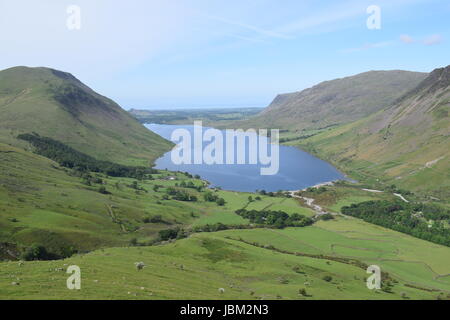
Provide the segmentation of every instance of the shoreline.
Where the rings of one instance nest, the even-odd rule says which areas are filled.
[[[305,189],[293,190],[289,190],[286,192],[296,192],[305,191],[310,188],[319,188],[325,186],[333,186],[335,183],[336,182],[340,180],[333,180],[331,181],[319,183],[315,185],[309,187],[303,188]]]

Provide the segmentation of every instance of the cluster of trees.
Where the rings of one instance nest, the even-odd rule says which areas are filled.
[[[26,261],[45,260],[54,260],[61,259],[69,257],[75,253],[77,253],[75,249],[71,247],[61,247],[56,250],[48,250],[45,246],[38,244],[33,244],[24,250],[21,255],[21,259]]]
[[[214,232],[231,229],[241,229],[233,225],[226,225],[221,223],[217,223],[215,224],[209,224],[201,226],[197,226],[192,229],[193,232]]]
[[[252,210],[240,209],[236,211],[238,215],[246,219],[249,219],[252,223],[264,225],[268,225],[276,228],[295,227],[302,227],[311,225],[314,221],[310,218],[297,213],[290,215],[283,211],[257,210]]]
[[[446,220],[450,225],[450,210],[435,204],[419,203],[415,203],[411,205],[414,212],[420,212],[423,216],[425,218],[429,220],[437,220],[442,221]]]
[[[185,175],[187,177],[192,179],[193,178],[197,179],[201,179],[200,175],[196,174],[197,175],[193,175],[187,172],[177,171],[178,172]]]
[[[390,201],[384,200],[382,201],[369,201],[344,207],[340,210],[343,214],[356,217],[368,222],[375,224],[401,232],[429,241],[443,245],[450,246],[450,229],[446,227],[443,221],[449,219],[450,214],[448,210],[440,207],[426,204],[414,204],[397,201]],[[426,221],[432,217],[432,221]]]
[[[100,172],[112,177],[126,177],[138,179],[142,179],[147,178],[149,174],[157,173],[157,170],[151,168],[141,167],[126,166],[107,161],[98,160],[90,156],[76,150],[60,142],[47,137],[42,137],[37,134],[21,134],[17,138],[30,142],[35,148],[37,153],[41,155],[57,162],[62,166],[82,172]]]
[[[308,135],[298,136],[293,137],[289,137],[281,138],[279,139],[279,143],[282,143],[292,141],[306,139],[315,135],[316,134],[312,134]]]
[[[217,195],[213,193],[208,191],[203,196],[205,201],[208,202],[216,202],[217,204],[217,205],[221,206],[225,205],[225,200]]]
[[[92,176],[91,174],[87,173],[83,173],[81,176],[82,179],[84,184],[90,186],[94,184],[103,184],[104,182],[101,178]]]
[[[152,217],[145,217],[143,220],[144,223],[160,223],[171,224],[165,221],[164,221],[161,215],[156,215]]]
[[[307,188],[306,191],[310,193],[319,194],[321,194],[329,190],[326,187],[322,186],[321,186],[317,188],[311,187]]]
[[[202,185],[197,186],[191,181],[186,182],[184,180],[180,182],[182,183],[177,184],[177,186],[185,188],[189,188],[197,190],[199,192],[201,192],[203,190],[203,186],[200,186]]]
[[[179,228],[173,228],[171,229],[167,229],[159,231],[159,236],[158,240],[161,241],[165,241],[173,239],[181,239],[185,238],[190,234],[183,229]]]
[[[268,192],[265,190],[256,190],[256,194],[257,193],[264,196],[277,197],[285,197],[289,198],[291,197],[290,193],[286,192],[284,192],[281,190],[280,190],[276,192]]]
[[[202,225],[200,226],[196,226],[192,228],[192,232],[214,232],[226,230],[249,229],[255,229],[259,227],[257,226],[245,224],[225,224],[218,222],[220,223]]]
[[[139,186],[138,181],[134,181],[129,185],[126,186],[137,191],[141,191],[148,192],[146,189],[141,186]]]
[[[98,188],[98,192],[102,194],[109,195],[107,194],[112,194],[105,188],[107,187],[101,186]]]
[[[387,191],[394,193],[398,193],[404,195],[413,195],[413,193],[411,191],[398,188],[394,183],[386,188]]]
[[[327,214],[320,215],[319,218],[321,220],[327,221],[328,220],[333,220],[334,218],[334,216],[330,213],[325,213]]]
[[[165,241],[173,239],[182,239],[188,237],[191,233],[212,232],[216,232],[225,230],[242,229],[252,229],[256,227],[244,224],[240,225],[227,225],[220,223],[201,225],[203,226],[196,226],[189,230],[185,230],[181,228],[175,228],[167,229],[159,231],[159,236],[157,241]]]
[[[173,187],[169,187],[166,192],[168,197],[170,195],[173,200],[184,201],[190,201],[195,202],[199,199],[194,195],[192,195],[187,192],[184,190],[180,190]]]

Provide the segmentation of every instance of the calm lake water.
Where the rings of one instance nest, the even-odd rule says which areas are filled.
[[[308,153],[294,147],[279,145],[279,169],[277,174],[273,175],[261,175],[260,172],[261,167],[268,167],[260,164],[215,164],[211,165],[203,164],[174,164],[171,157],[171,151],[165,154],[155,162],[157,169],[167,169],[173,171],[179,171],[188,172],[194,175],[198,174],[204,179],[210,182],[212,187],[220,187],[225,190],[253,192],[257,190],[275,191],[282,190],[297,190],[312,186],[317,184],[340,179],[345,179],[344,175],[328,163]],[[171,140],[172,132],[177,129],[186,129],[194,136],[194,125],[175,125],[145,124],[147,128],[168,140]],[[270,144],[267,138],[264,138],[262,143],[267,143],[270,155]],[[211,142],[203,142],[203,148],[207,146]],[[192,139],[192,155],[194,152],[194,143]],[[245,146],[248,155],[248,142]],[[209,128],[204,127],[203,132]],[[221,131],[225,135],[225,131]]]

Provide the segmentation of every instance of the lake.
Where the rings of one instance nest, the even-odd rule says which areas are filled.
[[[275,191],[282,190],[297,190],[302,189],[322,183],[342,179],[346,177],[330,164],[306,152],[294,147],[279,145],[279,169],[277,173],[273,175],[261,175],[261,167],[265,167],[260,162],[253,164],[231,164],[176,164],[172,161],[171,152],[165,154],[155,162],[157,169],[167,169],[173,171],[179,171],[188,172],[193,175],[200,175],[202,179],[209,181],[212,187],[220,187],[225,190],[241,191],[246,192],[253,192],[257,190]],[[193,137],[195,127],[192,125],[179,125],[145,124],[147,128],[166,139],[171,140],[172,133],[177,129],[184,129],[190,132]],[[260,137],[261,141],[258,145],[265,142],[270,151],[271,146],[269,139]],[[192,154],[200,148],[192,142],[191,150]],[[245,149],[248,155],[249,147],[249,143],[245,143]],[[207,146],[210,142],[204,142],[201,148]],[[226,131],[220,131],[225,137]],[[203,127],[203,132],[209,128]]]

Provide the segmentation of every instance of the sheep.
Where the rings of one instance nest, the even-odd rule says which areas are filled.
[[[146,265],[142,262],[135,262],[136,269],[139,271],[143,269]]]
[[[219,293],[223,294],[225,291],[225,289],[224,288],[220,288],[218,289]]]

